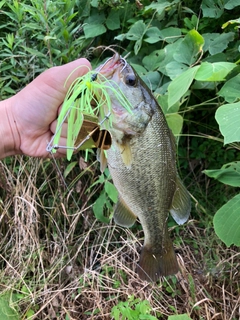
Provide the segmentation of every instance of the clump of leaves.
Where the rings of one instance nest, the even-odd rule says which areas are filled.
[[[145,319],[154,320],[158,319],[154,316],[150,315],[151,310],[151,306],[147,300],[144,300],[136,299],[133,295],[129,297],[127,301],[123,302],[119,302],[117,305],[112,308],[111,315],[114,319],[115,320],[121,320],[119,319],[126,320],[132,320]]]

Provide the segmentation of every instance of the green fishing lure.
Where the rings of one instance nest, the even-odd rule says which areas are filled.
[[[77,139],[82,126],[84,122],[84,117],[90,116],[94,117],[98,116],[102,119],[108,119],[108,126],[112,127],[111,114],[111,100],[107,90],[111,90],[112,92],[117,98],[119,102],[128,112],[132,113],[130,103],[120,88],[111,85],[111,81],[104,77],[101,73],[101,65],[98,71],[93,70],[75,80],[70,87],[63,103],[61,111],[58,118],[56,132],[53,138],[48,145],[47,150],[50,152],[55,153],[58,148],[67,148],[67,159],[70,160],[74,151],[79,149],[80,145],[75,147],[75,142]],[[61,134],[62,126],[66,119],[68,123],[67,138],[67,146],[65,147],[58,145]],[[96,122],[96,126],[99,125],[101,130],[101,123]],[[104,110],[108,110],[108,114],[104,114]]]

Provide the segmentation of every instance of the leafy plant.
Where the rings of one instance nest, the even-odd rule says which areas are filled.
[[[217,211],[214,217],[214,227],[217,234],[222,241],[224,241],[227,246],[234,244],[240,247],[240,226],[238,222],[240,218],[239,203],[240,195],[238,194],[230,200]],[[237,102],[232,104],[226,104],[218,108],[216,115],[216,119],[219,124],[220,130],[224,138],[224,144],[232,144],[232,146],[239,150],[238,144],[240,141],[239,123],[240,119],[240,103]],[[240,168],[240,161],[236,161],[223,165],[221,169],[209,170],[204,171],[208,176],[216,179],[225,184],[236,187],[240,186],[239,180]],[[223,95],[227,87],[229,92],[226,97],[232,96],[234,100],[239,100],[240,96],[238,92],[236,92],[234,86],[232,88],[227,82],[222,89],[222,93]]]
[[[112,212],[113,208],[113,207],[112,203],[116,205],[118,198],[118,194],[117,190],[113,184],[108,180],[111,179],[110,174],[108,169],[107,168],[91,186],[91,188],[98,184],[103,185],[103,188],[95,202],[93,206],[93,211],[96,218],[102,222],[107,223],[109,223],[111,216],[111,214],[109,217],[109,212]],[[107,210],[108,214],[105,213]]]
[[[154,320],[158,319],[156,317],[151,315],[150,313],[152,308],[147,300],[143,300],[137,299],[132,295],[133,296],[129,296],[127,301],[123,302],[119,302],[117,305],[112,308],[111,315],[114,319],[115,320],[121,320],[119,319],[126,320],[132,320],[145,319]]]
[[[11,305],[13,301],[12,301],[15,297],[8,292],[5,293],[0,295],[0,317],[1,319],[10,320],[19,320],[20,318],[20,316],[16,309],[11,306]]]

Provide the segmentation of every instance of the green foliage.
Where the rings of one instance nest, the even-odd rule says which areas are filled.
[[[149,319],[150,320],[155,320],[159,319],[155,317],[151,315],[152,310],[151,306],[147,300],[143,300],[137,299],[132,295],[133,296],[129,296],[127,301],[123,302],[122,301],[112,308],[111,315],[112,316],[114,320],[136,320],[140,319],[145,320]],[[168,317],[168,320],[191,320],[191,319],[187,314],[183,314],[181,315],[173,315]]]
[[[110,219],[108,216],[109,216],[109,210],[110,212],[114,209],[112,203],[116,203],[118,199],[118,193],[114,185],[109,181],[110,177],[109,171],[107,168],[104,173],[101,174],[97,180],[93,183],[91,187],[92,187],[98,184],[103,185],[103,188],[93,206],[93,211],[96,218],[100,221],[104,223],[109,223]],[[107,215],[106,213],[107,210]]]
[[[13,303],[13,299],[16,300],[15,297],[15,296],[8,292],[5,293],[0,295],[0,319],[10,320],[19,320],[20,318],[20,316],[17,311],[12,305]]]
[[[168,317],[168,320],[191,320],[191,319],[187,314],[183,314],[181,315],[173,315]]]
[[[216,213],[213,220],[216,233],[223,242],[228,246],[234,244],[240,247],[240,225],[238,222],[240,218],[239,205],[239,199],[240,195],[238,194],[221,207]],[[238,101],[236,103],[224,105],[218,108],[215,116],[220,128],[221,133],[224,137],[224,143],[240,142],[239,124],[240,116],[240,106]],[[208,176],[216,179],[225,184],[236,187],[240,186],[239,180],[240,174],[240,162],[236,161],[223,165],[221,169],[213,170],[205,170],[205,172]],[[230,87],[229,89],[231,97],[234,90],[234,86],[232,92]],[[238,100],[238,93],[234,98]],[[237,144],[237,149],[239,149]]]
[[[228,246],[232,245],[233,244],[237,246],[240,246],[240,216],[239,212],[240,198],[240,194],[238,194],[230,200],[217,211],[214,217],[214,226],[216,233],[223,242]]]
[[[240,130],[239,126],[240,116],[240,102],[237,102],[233,104],[227,104],[220,107],[216,112],[216,119],[219,125],[220,130],[222,134],[224,137],[224,143],[227,144],[234,142],[240,142]],[[238,97],[237,95],[236,100]]]
[[[209,170],[205,170],[204,173],[208,175],[210,177],[216,179],[225,184],[235,187],[240,187],[240,162],[231,162],[233,163],[228,163],[222,166],[221,169]]]
[[[132,320],[145,319],[154,320],[158,319],[156,317],[151,315],[150,313],[152,308],[147,300],[143,300],[137,299],[132,295],[133,296],[129,296],[128,300],[124,302],[120,302],[115,306],[112,308],[111,315],[112,316],[114,320]]]

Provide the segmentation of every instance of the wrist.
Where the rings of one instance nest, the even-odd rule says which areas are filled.
[[[6,100],[0,102],[0,159],[4,158],[8,156],[19,154],[21,154],[20,147],[20,136],[17,128],[16,121],[13,114],[11,104],[12,106],[13,101],[13,97]]]

